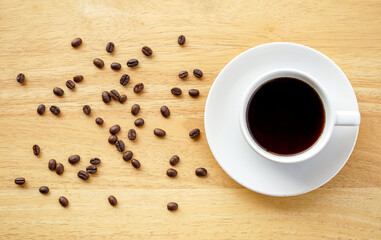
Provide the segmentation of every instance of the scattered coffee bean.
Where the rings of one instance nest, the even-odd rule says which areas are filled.
[[[139,118],[134,121],[135,126],[139,127],[143,125],[144,125],[144,120],[141,118]]]
[[[195,170],[195,174],[198,176],[203,177],[207,175],[207,170],[204,168],[198,168]]]
[[[93,158],[90,160],[90,164],[95,165],[99,165],[101,162],[102,161],[98,158]]]
[[[116,70],[120,70],[121,69],[121,65],[122,64],[118,63],[115,62],[111,64],[111,69]]]
[[[137,115],[138,114],[140,110],[140,106],[138,104],[134,104],[131,108],[131,112],[133,115]]]
[[[40,153],[40,147],[37,145],[33,145],[33,147],[32,147],[34,155],[38,156]]]
[[[154,129],[154,134],[159,137],[163,137],[167,134],[166,133],[164,130],[157,128]]]
[[[196,128],[196,129],[191,130],[189,133],[190,138],[195,139],[199,137],[200,135],[200,130]]]
[[[130,129],[128,133],[128,136],[129,140],[135,140],[136,138],[136,131],[134,129]]]
[[[52,106],[51,105],[50,110],[54,115],[59,115],[60,113],[60,109],[56,106]]]
[[[113,42],[108,42],[106,46],[106,50],[108,53],[112,53],[114,50],[115,45],[114,44]]]
[[[69,89],[74,89],[75,88],[75,84],[74,81],[70,80],[67,80],[66,85]]]
[[[115,143],[115,145],[116,147],[119,152],[123,152],[125,149],[125,145],[123,141],[121,140],[117,140]]]
[[[142,92],[144,88],[144,84],[143,83],[139,83],[135,85],[133,90],[134,90],[135,93],[141,93]]]
[[[67,207],[69,203],[68,199],[66,197],[62,196],[60,197],[59,198],[59,202],[63,207]]]
[[[174,211],[178,209],[178,204],[174,202],[169,202],[167,205],[167,209],[170,211]]]
[[[83,180],[88,180],[90,176],[89,175],[86,171],[80,170],[77,174],[78,177]]]
[[[45,105],[41,104],[40,104],[37,109],[37,113],[41,115],[45,112]]]
[[[120,84],[124,86],[125,86],[129,83],[130,77],[128,74],[124,74],[120,79]]]
[[[115,206],[117,203],[117,199],[113,196],[111,194],[108,198],[109,203],[113,206]]]
[[[43,194],[47,194],[49,192],[49,188],[46,186],[42,186],[39,188],[39,192]]]
[[[199,90],[195,89],[190,89],[189,91],[189,95],[193,97],[195,97],[199,96]]]
[[[202,71],[198,69],[194,69],[193,73],[195,77],[200,78],[203,76],[203,72]]]
[[[131,162],[132,166],[137,169],[141,167],[141,165],[139,161],[135,159],[132,159]]]
[[[153,52],[151,48],[147,46],[144,46],[142,49],[142,53],[146,56],[151,56]]]
[[[104,121],[102,118],[98,117],[95,119],[96,124],[101,125],[103,125]]]
[[[170,112],[170,111],[167,106],[162,106],[160,110],[163,117],[167,118],[168,116],[169,118]]]
[[[71,164],[75,164],[79,162],[80,160],[80,156],[78,155],[73,155],[68,158],[68,162]]]
[[[131,159],[133,155],[134,154],[130,151],[126,151],[123,155],[123,159],[126,161],[132,160]]]
[[[129,61],[128,59],[127,66],[130,67],[134,67],[138,65],[139,63],[140,62],[136,59],[130,59]]]
[[[178,44],[180,45],[184,45],[186,40],[185,36],[184,35],[180,35],[178,38]]]
[[[168,169],[166,173],[168,175],[166,176],[172,177],[176,177],[177,175],[177,171],[175,169],[171,168],[169,169]]]
[[[82,41],[82,39],[80,38],[76,38],[71,42],[71,46],[75,48],[79,47],[81,45]]]
[[[21,177],[20,177],[18,178],[17,178],[14,180],[15,184],[20,185],[26,184],[25,183],[25,178]]]
[[[83,80],[83,76],[81,75],[77,75],[73,77],[73,81],[77,83],[82,81]]]
[[[91,107],[88,105],[84,105],[83,107],[83,111],[86,115],[90,115],[91,111]]]
[[[106,91],[102,92],[102,99],[104,103],[109,103],[111,100],[110,93]]]
[[[180,71],[178,75],[179,78],[183,79],[187,77],[188,75],[188,73],[185,69],[184,71]]]
[[[115,143],[118,139],[116,135],[112,135],[108,138],[108,142],[111,144],[115,144]]]
[[[113,135],[117,134],[120,130],[121,129],[119,125],[116,125],[112,126],[109,130],[109,132]]]
[[[119,100],[120,96],[120,94],[114,89],[110,91],[110,94],[111,98],[115,100]]]
[[[95,174],[97,171],[97,167],[93,165],[88,166],[86,168],[86,172],[90,174]]]
[[[49,160],[48,164],[48,168],[51,170],[55,170],[56,168],[56,166],[57,164],[55,159],[50,159],[52,160]]]
[[[127,96],[124,94],[122,94],[119,99],[120,104],[121,103],[123,103],[127,100]]]
[[[59,163],[56,165],[56,169],[55,170],[58,175],[60,175],[64,172],[64,168],[63,164]]]
[[[177,155],[173,155],[175,156],[172,156],[169,162],[172,166],[174,166],[178,164],[180,160],[180,159]]]
[[[25,79],[25,75],[23,73],[19,73],[17,76],[16,80],[18,81],[16,82],[23,83]]]
[[[178,96],[182,94],[182,90],[180,88],[176,87],[175,87],[171,89],[171,93],[174,95]]]
[[[104,67],[104,63],[103,60],[99,59],[100,58],[96,58],[93,60],[93,64],[98,68],[103,68]]]
[[[63,96],[64,92],[64,90],[58,87],[56,87],[53,89],[53,93],[58,96]]]

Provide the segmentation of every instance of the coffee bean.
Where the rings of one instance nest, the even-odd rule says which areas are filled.
[[[129,140],[135,140],[136,138],[136,131],[134,129],[130,129],[128,133],[128,136]]]
[[[166,173],[168,175],[166,176],[172,177],[176,177],[177,175],[177,171],[175,169],[171,168],[169,169],[168,169]]]
[[[73,77],[73,81],[77,83],[82,81],[83,80],[83,76],[81,75],[77,75]]]
[[[111,194],[108,198],[109,203],[113,206],[115,206],[117,203],[117,199],[113,196]]]
[[[45,112],[45,105],[41,104],[40,104],[37,109],[37,113],[41,115]]]
[[[124,86],[125,86],[129,83],[130,77],[128,74],[124,74],[120,79],[120,84]]]
[[[48,164],[48,168],[51,170],[55,170],[56,168],[56,166],[57,164],[55,159],[50,159],[52,160],[49,160]]]
[[[83,111],[86,115],[90,115],[91,111],[91,107],[88,105],[84,105],[83,107]]]
[[[113,42],[108,42],[106,46],[106,50],[108,53],[112,53],[114,50],[115,45],[114,44]]]
[[[69,80],[66,82],[66,86],[70,89],[74,89],[75,87],[75,83],[71,80]]]
[[[98,117],[95,119],[96,124],[101,125],[103,125],[104,121],[102,118]]]
[[[104,103],[109,103],[111,100],[110,93],[106,91],[102,92],[102,99]]]
[[[89,175],[86,171],[80,170],[77,174],[78,177],[83,180],[88,180],[90,176]]]
[[[25,178],[21,177],[20,177],[18,178],[17,178],[14,180],[15,184],[20,185],[26,184],[25,183]]]
[[[184,45],[186,40],[185,36],[184,35],[180,35],[178,38],[178,44],[180,45]]]
[[[71,42],[71,46],[75,48],[79,47],[81,45],[82,41],[82,39],[80,38],[76,38]]]
[[[63,96],[64,92],[64,90],[58,87],[56,87],[53,89],[53,93],[58,96]]]
[[[60,109],[56,106],[52,106],[51,105],[50,110],[54,115],[59,115],[60,113]]]
[[[112,99],[117,100],[119,100],[120,94],[114,89],[110,91],[110,95]]]
[[[121,129],[119,125],[116,125],[112,126],[109,130],[109,132],[113,135],[117,134],[120,130]]]
[[[62,196],[60,197],[59,198],[59,202],[63,207],[67,207],[69,203],[68,199],[66,197]]]
[[[80,156],[78,155],[73,155],[68,158],[68,162],[71,164],[75,164],[79,162],[80,160]]]
[[[193,73],[195,77],[200,78],[203,76],[203,72],[202,71],[198,69],[194,69]]]
[[[190,89],[189,91],[189,95],[193,97],[195,97],[199,96],[199,90],[195,89]]]
[[[117,140],[115,143],[115,145],[116,147],[119,152],[123,152],[125,149],[125,145],[123,141],[121,140]]]
[[[115,143],[118,139],[116,135],[112,135],[108,138],[108,142],[111,144],[115,144]]]
[[[137,115],[138,114],[140,110],[140,106],[138,104],[134,104],[131,108],[131,112],[133,115]]]
[[[115,62],[111,64],[111,69],[116,70],[120,70],[121,69],[121,65],[122,64],[118,63]]]
[[[151,56],[153,52],[152,49],[147,46],[144,46],[142,49],[142,53],[147,56]]]
[[[191,130],[189,133],[190,138],[195,139],[199,137],[200,135],[200,130],[196,128],[196,129]]]
[[[130,67],[134,67],[138,65],[139,63],[140,62],[136,59],[130,59],[129,61],[128,59],[127,66]]]
[[[98,158],[93,158],[90,160],[90,164],[95,165],[99,165],[101,162],[102,161]]]
[[[127,96],[124,94],[120,96],[119,101],[120,103],[124,103],[127,99]]]
[[[170,111],[167,106],[162,106],[160,110],[163,117],[164,116],[166,118],[170,115]]]
[[[60,163],[59,163],[56,165],[56,169],[55,170],[58,175],[61,175],[64,171],[64,166]]]
[[[180,88],[176,87],[175,87],[171,89],[171,93],[174,95],[178,96],[182,94],[182,90]]]
[[[39,188],[39,192],[43,194],[47,194],[49,192],[49,188],[46,186],[42,186]]]
[[[90,174],[95,174],[97,171],[97,167],[93,165],[88,166],[86,168],[86,172]]]
[[[179,78],[183,79],[187,77],[188,75],[188,73],[185,69],[184,71],[180,71],[178,75]]]
[[[167,134],[166,133],[164,130],[157,128],[154,129],[154,134],[159,137],[163,137]]]
[[[33,147],[32,147],[34,155],[38,156],[40,153],[40,147],[37,145],[33,145]]]
[[[123,159],[126,161],[128,161],[132,158],[133,154],[131,151],[126,151],[123,155]]]
[[[172,156],[169,162],[172,166],[174,166],[178,164],[180,160],[180,159],[177,155],[173,155],[175,156]]]
[[[195,174],[198,176],[203,177],[207,175],[207,170],[204,168],[198,168],[195,170]]]
[[[139,118],[134,121],[135,126],[139,127],[143,125],[144,125],[144,120],[141,118]]]
[[[137,169],[139,169],[141,166],[140,162],[138,160],[134,159],[132,159],[131,162],[132,166]]]
[[[16,80],[18,81],[16,82],[23,83],[25,79],[25,75],[23,73],[19,73],[17,76]]]
[[[167,205],[167,209],[170,211],[174,211],[178,209],[178,204],[174,202],[169,202]]]
[[[93,64],[98,68],[103,68],[104,67],[104,63],[103,60],[99,59],[100,58],[96,58],[93,60]]]
[[[139,83],[135,85],[133,90],[134,90],[135,93],[141,93],[142,92],[144,88],[144,84],[143,83]]]

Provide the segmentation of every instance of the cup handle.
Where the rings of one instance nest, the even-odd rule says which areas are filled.
[[[338,126],[359,126],[361,117],[360,118],[360,113],[357,111],[336,111],[336,120],[335,125]]]

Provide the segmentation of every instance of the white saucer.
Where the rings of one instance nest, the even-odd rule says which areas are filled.
[[[333,98],[332,105],[333,110],[339,110],[358,111],[358,105],[354,91],[342,70],[331,60],[321,53],[311,48],[298,44],[278,42],[261,45],[244,52],[232,60],[219,74],[210,90],[205,109],[205,129],[208,143],[215,158],[224,171],[236,181],[243,186],[259,193],[275,196],[290,196],[302,194],[313,190],[323,185],[336,175],[347,161],[354,147],[358,133],[359,126],[335,126],[331,138],[325,148],[314,157],[301,163],[289,164],[278,163],[265,159],[257,154],[246,141],[241,131],[239,123],[239,106],[243,94],[252,81],[264,73],[281,68],[292,68],[306,72],[318,80],[326,90],[328,95]]]

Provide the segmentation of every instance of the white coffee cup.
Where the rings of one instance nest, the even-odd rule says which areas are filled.
[[[242,132],[246,140],[255,151],[264,158],[281,163],[295,163],[305,161],[311,158],[320,152],[325,146],[331,137],[333,130],[335,126],[358,126],[360,123],[360,113],[357,111],[334,111],[332,108],[332,103],[333,99],[329,98],[326,92],[319,82],[307,73],[293,69],[278,69],[264,74],[260,76],[255,80],[253,82],[246,91],[243,96],[240,107],[240,123]],[[310,147],[304,151],[296,154],[284,155],[277,155],[266,150],[255,141],[250,132],[247,121],[247,112],[248,105],[252,97],[262,85],[269,81],[281,77],[286,77],[295,78],[305,82],[313,88],[319,95],[322,101],[325,113],[325,122],[323,130],[317,141]]]

